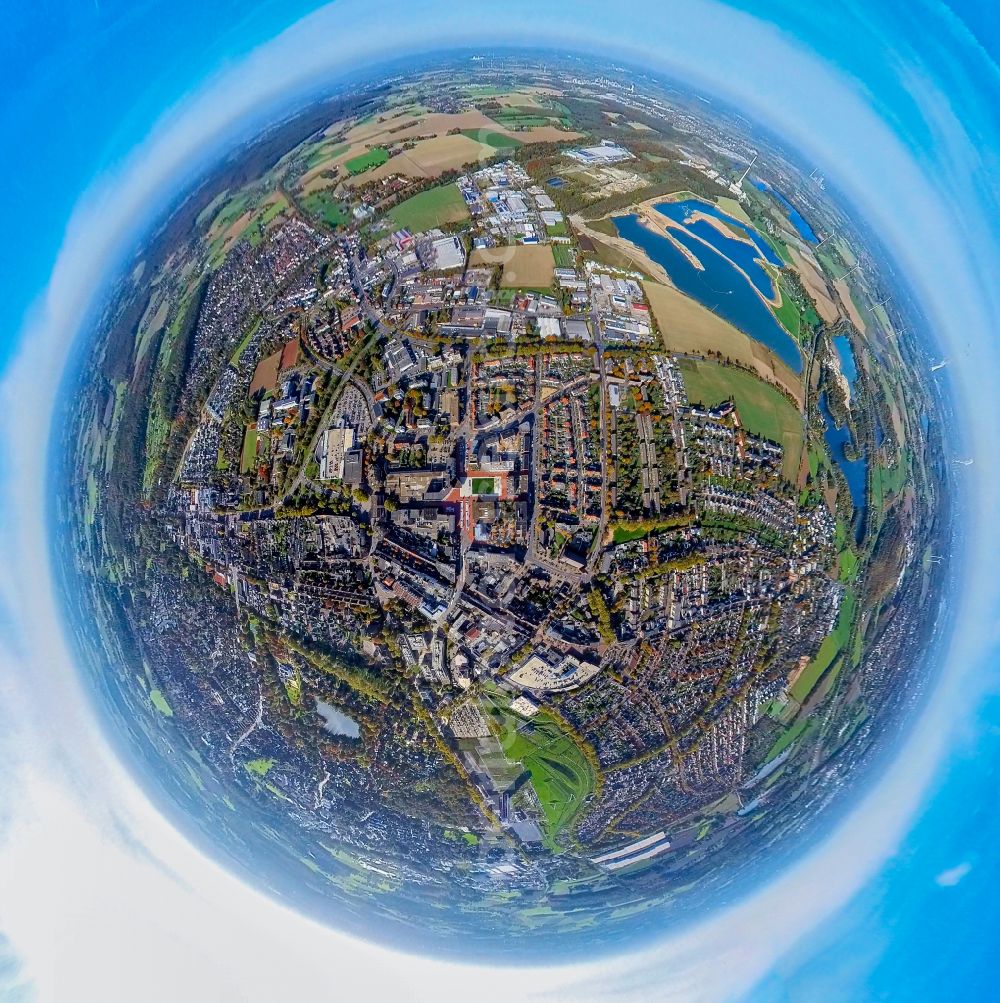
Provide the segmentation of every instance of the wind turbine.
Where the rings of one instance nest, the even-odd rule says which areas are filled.
[[[753,159],[747,167],[736,183],[737,187],[742,187],[742,185],[754,165],[758,161],[759,154],[755,153]]]

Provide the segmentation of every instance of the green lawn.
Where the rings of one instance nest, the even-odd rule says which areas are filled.
[[[462,135],[497,149],[512,149],[523,145],[522,141],[511,136],[488,129],[467,129],[462,131]]]
[[[795,682],[790,691],[791,697],[800,703],[804,702],[824,674],[830,667],[849,639],[856,605],[856,598],[853,592],[847,591],[843,600],[835,629],[824,639],[817,654]]]
[[[642,527],[634,528],[629,528],[619,525],[614,528],[613,537],[613,542],[619,544],[641,539],[648,535],[648,530]]]
[[[365,153],[347,160],[344,165],[349,174],[356,175],[386,163],[389,158],[388,153],[383,147],[375,147]]]
[[[569,229],[564,219],[552,225],[546,225],[546,232],[549,237],[560,237],[569,235]]]
[[[252,774],[261,777],[265,777],[273,767],[275,762],[273,759],[263,758],[258,758],[244,763],[245,768]]]
[[[779,282],[778,287],[781,294],[781,306],[772,309],[779,322],[797,342],[799,338],[801,327],[801,318],[798,306]]]
[[[558,721],[542,711],[528,723],[508,712],[494,706],[489,712],[505,755],[512,761],[521,764],[528,772],[542,809],[546,840],[551,845],[556,835],[572,823],[595,784],[594,770],[583,751],[569,734],[563,731]]]
[[[302,197],[300,201],[303,208],[312,215],[321,219],[330,226],[335,228],[346,225],[351,219],[350,214],[334,196],[330,191],[319,190]]]
[[[161,714],[167,717],[172,717],[173,713],[172,709],[161,691],[155,688],[150,691],[150,700],[155,709]]]
[[[402,202],[389,211],[388,216],[397,228],[418,232],[467,219],[469,215],[464,199],[457,185],[447,184],[424,191]]]
[[[766,757],[767,760],[771,760],[782,752],[789,745],[804,734],[814,723],[811,717],[802,716],[781,735],[769,751]]]
[[[257,450],[257,432],[255,424],[251,424],[246,427],[242,449],[240,468],[240,473],[245,474],[251,472],[254,468],[256,462]]]
[[[491,495],[495,493],[495,479],[491,477],[474,477],[472,480],[472,493],[475,495]]]
[[[681,359],[679,363],[690,402],[712,407],[731,397],[734,401],[742,424],[748,431],[780,443],[784,449],[783,474],[787,480],[794,482],[798,473],[804,437],[803,420],[797,408],[777,389],[765,383],[755,375],[736,368],[705,360]]]

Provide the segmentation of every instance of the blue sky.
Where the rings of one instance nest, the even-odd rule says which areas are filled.
[[[135,226],[240,122],[327,74],[420,44],[431,48],[478,38],[497,21],[493,4],[456,14],[445,2],[337,2],[294,28],[316,5],[304,2],[49,2],[9,13],[0,47],[0,181],[7,196],[7,238],[0,247],[4,294],[0,301],[0,410],[8,432],[0,473],[0,763],[0,953],[0,988],[9,954],[19,960],[19,981],[42,999],[126,998],[143,970],[163,970],[152,998],[288,998],[321,986],[332,960],[344,985],[367,986],[373,998],[403,991],[442,1000],[492,991],[482,972],[396,958],[345,941],[269,903],[193,851],[159,818],[107,749],[54,624],[44,552],[42,445],[48,430],[51,388],[82,316]],[[955,588],[961,628],[934,698],[878,789],[816,853],[756,898],[653,952],[597,971],[510,974],[503,988],[573,1000],[610,998],[712,1000],[990,999],[1000,920],[991,918],[1000,882],[1000,815],[992,799],[1000,756],[997,658],[998,588],[988,561],[997,550],[997,490],[986,464],[997,419],[996,274],[1000,274],[996,194],[1000,84],[991,56],[1000,46],[1000,30],[987,5],[882,2],[814,4],[633,3],[624,19],[605,4],[511,0],[503,21],[513,35],[530,22],[539,42],[611,52],[693,80],[730,98],[789,138],[877,222],[898,266],[910,278],[949,358],[969,451],[981,460],[960,481],[968,539],[976,542]],[[96,970],[94,960],[109,941],[124,946],[114,974]],[[269,965],[261,936],[291,965]]]

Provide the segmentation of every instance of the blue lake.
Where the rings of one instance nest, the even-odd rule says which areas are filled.
[[[786,199],[784,195],[763,181],[758,179],[752,182],[757,189],[763,192],[768,192],[776,198],[786,211],[790,221],[800,236],[807,241],[814,243],[818,243],[818,237],[808,223],[795,207]]]
[[[704,213],[742,231],[757,247],[761,257],[776,267],[783,268],[783,262],[774,250],[757,231],[724,211],[715,204],[697,199],[690,199],[682,201],[658,203],[655,207],[659,213],[680,222],[686,222],[687,218],[695,211]]]
[[[857,460],[847,460],[843,448],[851,442],[850,428],[846,425],[838,429],[829,411],[825,393],[819,397],[819,408],[826,426],[824,437],[832,458],[844,474],[856,512],[863,518],[867,497],[867,459],[863,454]]]
[[[743,270],[763,296],[771,300],[775,294],[774,286],[768,273],[760,264],[761,257],[777,267],[781,267],[781,261],[769,246],[759,237],[751,244],[732,236],[728,236],[704,219],[689,221],[693,212],[702,211],[730,224],[735,224],[751,237],[751,231],[711,205],[693,200],[676,203],[661,203],[656,206],[657,212],[685,226],[685,231],[695,235],[735,263]],[[675,235],[701,259],[705,256],[705,248],[698,246],[697,242],[686,240],[681,232],[674,230]]]
[[[651,259],[662,266],[679,290],[704,305],[771,350],[797,374],[802,371],[802,360],[796,342],[780,325],[773,314],[741,272],[720,252],[708,249],[695,238],[674,230],[678,242],[691,249],[704,266],[704,270],[697,269],[680,250],[664,237],[642,225],[635,215],[613,218],[619,235],[642,248]],[[741,241],[731,240],[750,254],[754,251]]]
[[[845,335],[839,335],[833,338],[833,343],[839,357],[843,374],[847,380],[853,396],[857,375],[857,369],[853,351],[849,338]]]

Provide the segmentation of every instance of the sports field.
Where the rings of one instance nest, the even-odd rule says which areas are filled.
[[[255,424],[249,424],[246,428],[242,447],[240,469],[240,474],[245,474],[251,472],[254,468],[256,462],[257,450],[257,433]]]
[[[748,431],[780,443],[783,448],[783,475],[793,483],[798,475],[804,438],[803,417],[781,392],[746,371],[714,362],[681,358],[679,362],[690,402],[712,407],[732,397],[735,402],[741,422]]]
[[[467,219],[469,215],[464,198],[456,184],[448,184],[424,191],[404,201],[390,210],[388,214],[397,228],[407,229],[414,233]]]

